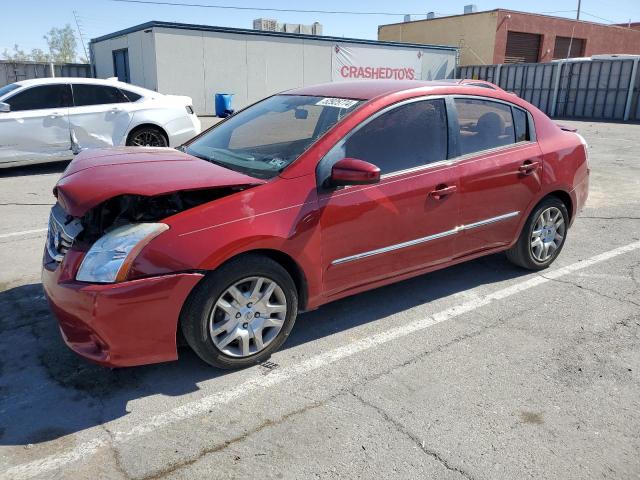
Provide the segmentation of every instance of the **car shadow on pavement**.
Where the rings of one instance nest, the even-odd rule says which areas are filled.
[[[55,162],[29,165],[18,167],[4,168],[0,168],[0,178],[20,177],[24,176],[39,175],[55,173],[62,173],[66,168],[70,161],[57,161]]]
[[[40,284],[30,284],[0,292],[0,412],[0,445],[25,445],[46,442],[102,424],[127,415],[127,406],[130,401],[154,395],[178,396],[197,391],[201,382],[233,373],[215,369],[201,362],[189,348],[181,348],[179,361],[164,364],[113,370],[92,364],[78,357],[64,345],[55,321],[48,308]],[[413,307],[484,285],[511,279],[528,273],[514,267],[501,255],[493,255],[341,300],[300,316],[283,350],[294,347],[365,324],[371,323]]]

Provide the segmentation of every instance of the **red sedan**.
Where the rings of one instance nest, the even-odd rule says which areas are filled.
[[[178,332],[204,361],[218,367],[233,368],[261,362],[286,341],[299,311],[311,310],[337,299],[502,250],[519,267],[535,270],[547,268],[561,252],[570,226],[587,199],[589,169],[585,141],[576,133],[559,127],[531,104],[501,90],[447,82],[413,82],[366,81],[305,87],[269,97],[235,114],[178,149],[154,148],[122,148],[82,152],[69,166],[53,190],[58,200],[51,214],[43,268],[43,286],[67,344],[80,355],[106,366],[130,366],[177,359]]]

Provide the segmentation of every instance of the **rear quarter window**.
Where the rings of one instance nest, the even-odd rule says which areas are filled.
[[[529,132],[528,119],[527,113],[523,110],[517,107],[513,107],[513,116],[515,132],[515,137],[516,142],[528,141],[531,140],[531,136]]]
[[[141,98],[143,96],[139,94],[131,91],[130,90],[120,89],[120,90],[126,97],[129,101],[130,102],[135,102]]]

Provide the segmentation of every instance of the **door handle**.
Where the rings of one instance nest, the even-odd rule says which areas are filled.
[[[112,112],[120,112],[121,110],[122,109],[117,107],[113,107],[109,110]]]
[[[527,160],[518,168],[519,172],[523,175],[530,175],[537,171],[540,165],[540,162],[536,161]]]
[[[63,115],[58,112],[54,112],[49,115],[51,119],[52,118],[58,118],[63,117],[61,116]]]
[[[456,192],[458,187],[454,185],[452,186],[448,186],[443,184],[438,186],[428,194],[434,199],[439,200],[443,198]]]

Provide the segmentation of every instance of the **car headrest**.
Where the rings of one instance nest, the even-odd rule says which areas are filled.
[[[497,137],[503,135],[505,130],[505,123],[503,118],[498,114],[494,112],[487,112],[480,117],[477,123],[476,129],[481,135],[486,136]]]

